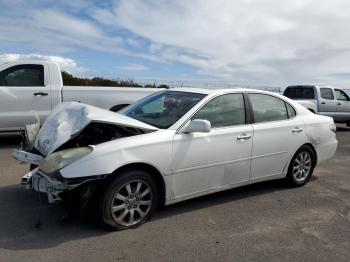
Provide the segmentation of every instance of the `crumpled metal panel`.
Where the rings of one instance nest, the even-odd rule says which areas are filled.
[[[76,135],[78,135],[89,123],[94,122],[108,123],[113,124],[143,129],[146,130],[157,130],[157,128],[126,116],[99,108],[92,106],[76,102],[69,102],[60,104],[54,108],[52,112],[44,123],[37,136],[34,146],[45,156],[49,155]]]

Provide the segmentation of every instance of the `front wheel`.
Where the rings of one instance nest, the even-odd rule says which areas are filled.
[[[310,147],[310,146],[305,145],[300,148],[295,154],[292,159],[289,166],[287,175],[286,179],[289,185],[294,186],[302,186],[306,184],[309,180],[312,175],[315,164],[316,157],[313,151]]]
[[[102,207],[102,220],[107,224],[118,230],[132,228],[140,225],[149,219],[156,209],[159,198],[157,186],[152,176],[145,172],[140,170],[131,170],[123,173],[117,176],[113,182],[109,184],[101,200],[100,207]]]

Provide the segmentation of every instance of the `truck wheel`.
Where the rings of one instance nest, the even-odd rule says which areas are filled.
[[[103,222],[117,230],[134,228],[144,223],[149,219],[156,209],[159,202],[159,191],[152,176],[145,172],[140,170],[130,170],[118,175],[113,182],[108,184],[104,193],[100,201],[101,214]]]
[[[287,183],[291,186],[292,186],[296,187],[305,185],[309,180],[312,175],[315,164],[316,157],[312,149],[308,145],[304,145],[296,152],[291,161],[289,166],[288,171],[286,178]]]

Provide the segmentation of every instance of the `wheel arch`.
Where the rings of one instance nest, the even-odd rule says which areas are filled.
[[[283,172],[284,174],[287,170],[288,171],[289,166],[291,162],[291,161],[298,151],[304,146],[308,146],[313,151],[315,158],[314,166],[316,166],[317,162],[317,152],[314,146],[310,143],[306,143],[302,145],[297,149],[289,160],[284,167]]]
[[[314,164],[315,166],[317,163],[318,159],[317,152],[314,146],[315,145],[313,145],[310,143],[306,143],[304,144],[300,147],[299,148],[297,151],[299,151],[301,147],[306,146],[310,147],[313,152],[315,157]]]
[[[165,205],[166,193],[166,189],[165,182],[163,176],[159,170],[155,167],[153,165],[146,163],[139,162],[135,163],[130,163],[117,168],[109,177],[114,177],[126,171],[135,170],[140,170],[145,171],[149,174],[154,178],[156,183],[160,190],[160,206],[164,206]]]

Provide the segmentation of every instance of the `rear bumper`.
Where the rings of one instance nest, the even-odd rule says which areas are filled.
[[[329,142],[320,144],[316,146],[318,163],[333,158],[336,152],[338,144],[338,142],[335,138],[334,140]]]

